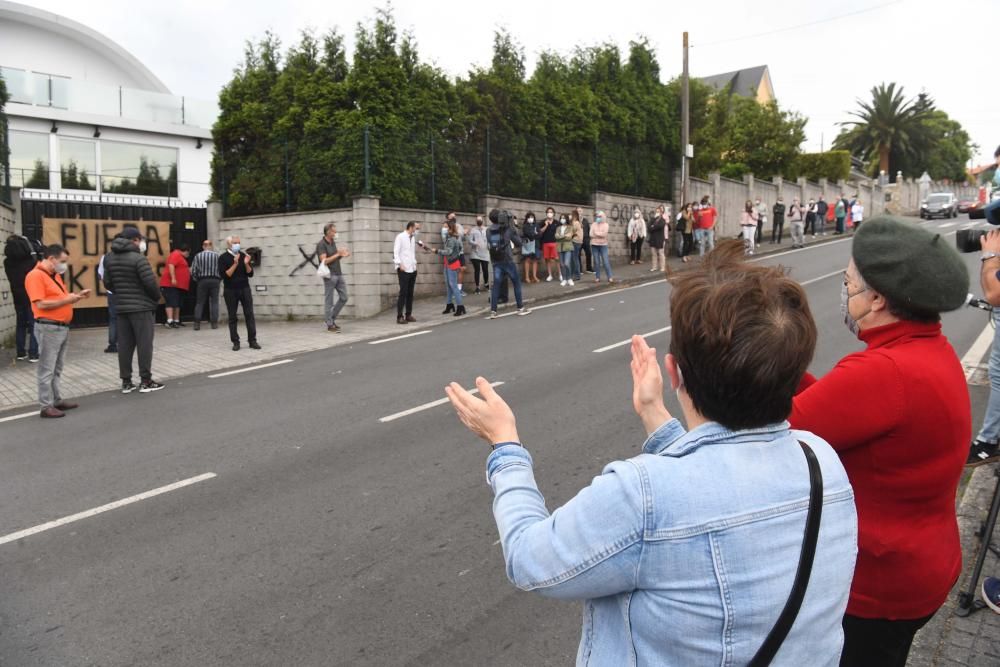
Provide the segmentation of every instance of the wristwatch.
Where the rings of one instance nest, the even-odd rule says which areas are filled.
[[[986,261],[1000,256],[1000,254],[993,252],[986,252],[981,254],[981,263]]]

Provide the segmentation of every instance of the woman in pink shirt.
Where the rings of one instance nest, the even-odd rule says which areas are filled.
[[[614,283],[612,275],[608,252],[609,225],[606,219],[604,211],[600,210],[596,213],[595,220],[590,229],[590,241],[596,275],[595,282],[601,282],[601,269],[604,268],[608,283]]]

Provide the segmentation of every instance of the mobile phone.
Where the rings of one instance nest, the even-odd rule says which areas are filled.
[[[418,240],[417,243],[420,247],[424,247],[425,245],[423,241]]]

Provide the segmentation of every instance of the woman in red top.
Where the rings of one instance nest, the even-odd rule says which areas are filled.
[[[961,552],[955,508],[956,491],[968,451],[971,429],[970,399],[962,364],[941,330],[939,313],[960,308],[968,292],[969,274],[957,252],[939,236],[900,220],[879,217],[857,231],[841,295],[846,327],[868,345],[865,350],[845,356],[823,379],[806,376],[795,399],[790,420],[793,428],[815,432],[837,449],[854,489],[859,521],[858,559],[844,623],[845,641],[841,665],[890,667],[905,664],[913,636],[942,605],[961,570]]]
[[[168,258],[160,280],[160,286],[166,305],[166,326],[170,328],[177,328],[183,325],[180,316],[181,304],[183,293],[188,291],[190,287],[190,272],[187,260],[190,253],[190,247],[186,244],[181,244],[173,249]]]

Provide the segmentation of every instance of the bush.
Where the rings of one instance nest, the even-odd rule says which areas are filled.
[[[734,163],[725,163],[720,169],[720,175],[723,177],[736,180],[741,180],[745,174],[752,172],[749,166],[743,163],[737,162]]]
[[[797,177],[804,177],[814,182],[824,178],[832,182],[848,179],[850,175],[851,157],[849,151],[839,150],[833,150],[821,153],[805,153],[798,156],[796,167]]]

